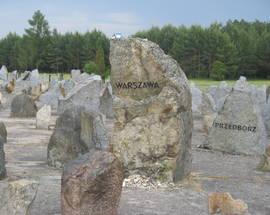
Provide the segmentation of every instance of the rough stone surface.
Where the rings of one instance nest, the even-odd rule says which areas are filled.
[[[192,100],[192,110],[193,114],[201,115],[201,111],[200,107],[202,103],[202,91],[197,87],[196,87],[194,83],[191,83],[190,90],[191,88]]]
[[[256,105],[252,98],[250,94],[244,91],[235,90],[229,94],[225,101],[224,107],[218,114],[214,122],[207,140],[206,144],[210,146],[211,148],[225,152],[235,154],[244,154],[248,155],[257,154],[262,154],[264,150],[266,141],[266,137],[265,128],[260,115],[257,111]]]
[[[165,181],[180,180],[189,174],[191,162],[191,140],[192,126],[191,95],[187,79],[177,62],[167,55],[154,43],[141,39],[133,39],[117,41],[111,41],[110,59],[111,65],[111,81],[115,98],[113,102],[113,109],[115,116],[114,130],[112,136],[113,151],[120,159],[123,162],[128,174],[138,173],[144,175],[155,177]],[[116,85],[120,83],[128,85],[128,82],[136,82],[139,86],[139,82],[153,82],[157,84],[157,87],[147,87],[134,89],[134,84],[132,89],[126,87],[120,88]]]
[[[79,70],[74,69],[72,70],[71,71],[71,77],[73,81],[77,81],[80,75],[81,75],[81,71]]]
[[[62,215],[89,215],[87,214],[96,215],[117,215],[117,209],[119,204],[124,176],[122,166],[119,160],[112,154],[108,152],[91,150],[90,152],[68,163],[64,167],[62,178],[61,201]]]
[[[106,131],[102,120],[102,116],[98,113],[91,112],[87,111],[82,107],[74,107],[67,110],[58,118],[54,132],[52,135],[48,146],[47,157],[49,165],[57,167],[62,167],[64,163],[76,158],[81,154],[87,153],[90,149],[95,148],[104,149],[108,144],[108,140],[106,135]]]
[[[85,78],[77,83],[66,96],[65,98],[59,98],[58,113],[62,113],[67,109],[71,108],[74,106],[83,106],[88,110],[93,111],[97,111],[99,110],[100,102],[100,94],[103,88],[103,83],[100,76],[95,75],[91,76],[90,76],[86,74],[82,74]]]
[[[217,112],[221,110],[224,104],[226,97],[228,96],[232,89],[225,81],[222,81],[219,86],[212,86],[208,91],[208,92],[212,97],[215,102],[216,112],[217,110]]]
[[[49,105],[53,108],[51,109],[57,110],[58,106],[58,100],[63,97],[60,87],[62,87],[64,91],[65,94],[69,94],[68,93],[74,86],[74,82],[71,80],[67,80],[69,81],[62,81],[60,82],[56,81],[52,81],[50,84],[48,91],[43,94],[39,97],[39,103],[41,103],[41,106],[47,104],[45,105]]]
[[[0,122],[0,136],[3,138],[4,142],[7,142],[7,132],[5,124],[2,122]]]
[[[107,82],[105,86],[101,92],[100,99],[100,106],[99,108],[101,113],[103,113],[106,117],[111,118],[113,118],[114,115],[113,114],[112,105],[113,107],[113,101],[112,88],[109,82]]]
[[[270,135],[270,101],[267,101],[267,87],[265,86],[259,87],[259,88],[252,85],[251,88],[251,94],[254,101],[256,101],[259,110],[262,116],[268,135],[269,137]]]
[[[0,79],[4,81],[8,81],[7,80],[8,76],[7,78],[8,72],[8,71],[5,65],[3,65],[0,70]]]
[[[51,118],[51,107],[49,105],[45,105],[37,112],[36,117],[36,127],[39,129],[48,129],[49,127],[50,122]]]
[[[38,187],[38,182],[31,180],[22,179],[20,180],[11,182],[4,187],[1,193],[0,198],[0,203],[1,215],[29,215],[28,211],[30,206],[35,198]]]
[[[5,160],[4,144],[4,140],[0,135],[0,179],[2,179],[6,177],[6,173]]]
[[[29,96],[23,93],[23,94],[15,96],[11,104],[11,117],[36,117],[37,108],[32,98]]]

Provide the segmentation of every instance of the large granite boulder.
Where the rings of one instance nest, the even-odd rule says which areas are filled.
[[[2,122],[0,122],[0,136],[3,138],[4,142],[7,142],[7,132],[5,124]]]
[[[97,111],[99,110],[100,102],[100,94],[103,88],[103,83],[100,76],[94,75],[91,76],[86,74],[82,74],[77,81],[78,81],[76,85],[72,88],[68,94],[64,97],[59,98],[58,113],[62,113],[67,109],[71,108],[74,106],[83,106],[87,109],[93,111]]]
[[[5,163],[5,159],[4,144],[4,140],[0,135],[0,179],[2,179],[6,177],[6,172]]]
[[[29,80],[32,88],[33,87],[39,85],[41,82],[39,75],[39,73],[38,69],[34,69],[36,70],[31,71],[29,78]]]
[[[201,111],[200,107],[201,109],[202,99],[202,91],[197,87],[196,87],[194,83],[191,83],[190,87],[191,91],[192,99],[192,108],[193,116],[195,115],[199,115],[199,116],[201,115]]]
[[[31,180],[22,179],[20,180],[11,182],[3,184],[0,188],[1,189],[0,202],[1,215],[28,215],[29,209],[31,205],[35,198],[37,192],[38,186],[38,182]]]
[[[61,203],[62,215],[85,215],[89,214],[94,215],[117,215],[117,209],[119,204],[124,176],[122,166],[120,162],[113,154],[108,152],[91,150],[89,153],[81,156],[65,165],[63,170],[61,190]]]
[[[250,91],[253,98],[256,102],[258,106],[258,108],[262,116],[268,135],[269,137],[270,135],[270,101],[267,101],[267,88],[266,86],[258,87],[251,85],[250,87],[251,91]]]
[[[16,96],[15,96],[11,103],[11,117],[36,117],[37,108],[33,99],[29,96],[24,93]]]
[[[208,137],[205,144],[213,149],[233,154],[243,154],[248,155],[261,154],[264,152],[266,141],[266,133],[263,121],[257,105],[256,101],[254,101],[250,93],[246,84],[243,84],[243,80],[241,80],[242,83],[237,82],[232,92],[227,96],[223,107],[214,121]]]
[[[176,61],[166,54],[154,43],[141,39],[131,38],[124,40],[112,40],[110,48],[111,76],[111,80],[114,94],[113,109],[115,116],[115,120],[111,143],[112,143],[114,153],[124,164],[127,174],[133,174],[137,173],[157,178],[166,181],[177,181],[185,177],[190,173],[191,161],[191,143],[192,125],[191,94],[187,79],[184,73]]]
[[[102,119],[102,115],[98,113],[86,111],[84,107],[74,107],[67,110],[57,119],[56,126],[54,132],[51,136],[47,151],[47,155],[48,165],[60,168],[67,162],[74,159],[80,155],[88,152],[92,148],[104,149],[108,146],[108,141],[104,124]]]

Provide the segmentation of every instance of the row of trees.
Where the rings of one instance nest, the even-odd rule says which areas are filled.
[[[50,30],[49,24],[42,13],[40,11],[36,11],[29,23],[30,27],[26,29],[24,35],[20,36],[14,33],[10,33],[0,41],[0,65],[6,65],[9,70],[17,70],[21,71],[30,70],[36,68],[43,72],[67,72],[73,69],[84,69],[88,72],[98,73],[104,77],[106,76],[106,72],[109,68],[109,61],[108,57],[109,53],[109,40],[102,32],[95,30],[83,34],[77,33],[72,33],[60,34],[56,29]]]
[[[218,80],[225,79],[234,79],[242,75],[252,78],[270,78],[270,22],[256,22],[236,21],[229,21],[224,25],[216,23],[206,28],[196,25],[189,27],[182,26],[178,27],[168,25],[161,28],[153,27],[150,30],[137,32],[134,36],[148,39],[159,44],[162,49],[178,61],[188,77],[197,78],[210,78]],[[109,40],[102,32],[95,30],[84,34],[76,33],[72,33],[60,34],[56,29],[50,30],[49,24],[41,12],[37,10],[29,22],[30,27],[25,30],[23,37],[11,32],[4,38],[0,40],[0,65],[3,64],[7,66],[9,70],[18,70],[22,71],[37,68],[41,71],[46,72],[67,72],[74,68],[82,69],[87,72],[100,74],[104,77],[108,75],[110,67],[109,60]]]
[[[224,25],[216,23],[207,28],[196,25],[189,27],[182,26],[178,27],[174,27],[170,25],[164,26],[163,28],[153,27],[149,30],[136,33],[135,36],[139,37],[146,38],[159,44],[162,49],[178,61],[186,73],[190,77],[211,78],[219,80],[224,79],[234,79],[242,75],[252,78],[270,78],[270,23],[257,21],[253,22],[247,22],[243,20],[239,21],[229,21]]]

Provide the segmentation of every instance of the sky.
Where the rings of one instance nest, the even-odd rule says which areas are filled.
[[[126,36],[133,34],[140,30],[146,30],[153,26],[162,26],[166,24],[171,24],[177,26],[184,25],[189,26],[195,24],[199,24],[206,27],[215,22],[220,22],[224,23],[230,19],[244,19],[248,21],[260,20],[261,21],[270,21],[270,0],[106,0],[45,0],[0,0],[0,38],[5,36],[10,32],[15,32],[21,35],[24,33],[24,29],[29,27],[28,21],[36,10],[40,10],[45,16],[48,21],[51,28],[55,28],[62,33],[69,32],[84,32],[96,29],[103,31],[107,36],[111,36],[114,32],[121,32]]]

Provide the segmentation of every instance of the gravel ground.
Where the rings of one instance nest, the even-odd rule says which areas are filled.
[[[255,168],[259,161],[259,157],[236,156],[199,149],[196,146],[202,143],[205,136],[201,131],[201,125],[198,119],[194,122],[193,141],[192,139],[193,150],[193,167],[191,179],[187,182],[168,189],[152,189],[123,187],[122,195],[119,210],[119,215],[207,215],[207,197],[208,193],[216,191],[229,192],[236,198],[242,199],[249,205],[249,211],[251,215],[270,215],[270,173],[264,173],[256,171]],[[23,178],[36,178],[40,183],[36,198],[30,209],[29,214],[34,215],[57,215],[61,214],[60,205],[60,195],[61,171],[47,166],[46,162],[47,150],[47,146],[52,130],[48,131],[40,130],[35,129],[35,119],[10,119],[8,110],[0,112],[0,120],[4,122],[7,128],[8,134],[8,141],[5,145],[8,175],[7,179],[0,182],[0,186],[7,181]],[[53,125],[55,121],[55,116],[52,120]]]

